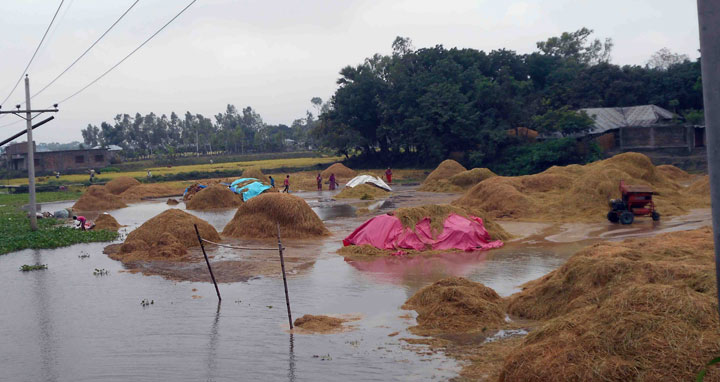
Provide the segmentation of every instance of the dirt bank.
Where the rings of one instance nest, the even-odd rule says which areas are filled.
[[[341,163],[335,163],[320,173],[324,180],[329,178],[331,174],[335,174],[336,179],[337,178],[350,179],[356,176],[357,172],[347,167]]]
[[[94,230],[105,230],[118,231],[121,226],[114,217],[106,213],[99,215],[95,222]]]
[[[226,186],[219,184],[213,184],[197,192],[190,200],[186,202],[186,209],[191,210],[202,210],[219,209],[236,208],[242,204],[242,197],[236,194]]]
[[[118,195],[130,188],[137,185],[141,184],[137,179],[130,177],[125,176],[121,176],[112,180],[105,184],[105,187],[107,191],[115,195]]]
[[[223,231],[223,235],[236,238],[273,239],[277,237],[277,228],[279,223],[283,239],[309,239],[329,235],[329,232],[322,221],[302,198],[290,194],[274,193],[263,193],[242,204],[238,209],[233,218],[226,226]]]
[[[531,221],[579,222],[604,221],[608,210],[608,199],[613,198],[620,198],[619,181],[624,180],[627,184],[648,185],[660,194],[653,197],[660,215],[668,216],[684,214],[693,208],[701,208],[709,206],[709,195],[693,193],[666,176],[654,166],[646,155],[635,153],[623,153],[611,158],[586,165],[573,165],[562,167],[553,167],[539,174],[516,177],[492,177],[481,182],[466,192],[462,197],[455,201],[453,205],[478,208],[487,212],[490,217]]]
[[[131,266],[138,262],[161,261],[191,261],[187,249],[199,245],[194,227],[196,223],[201,235],[205,239],[217,242],[222,240],[216,230],[207,222],[181,210],[175,209],[169,209],[147,221],[128,235],[125,241],[115,253],[110,254],[110,257]]]
[[[480,283],[473,282],[459,277],[451,277],[436,282],[419,290],[416,294],[406,301],[402,308],[417,311],[418,315],[417,320],[418,325],[410,328],[411,332],[418,335],[427,335],[451,332],[456,333],[461,332],[482,331],[500,326],[505,320],[504,305],[500,296],[493,290]]]
[[[117,209],[127,207],[127,206],[119,197],[108,192],[104,186],[94,185],[88,188],[72,207],[73,211],[103,211]]]
[[[150,184],[140,184],[129,188],[119,195],[125,202],[135,202],[150,198],[158,198],[182,195],[184,188],[177,186],[173,186],[161,183],[152,183]]]
[[[380,199],[389,197],[391,193],[385,190],[375,186],[368,184],[361,184],[354,187],[346,187],[342,189],[339,193],[334,196],[334,198],[339,199],[356,199],[367,200]]]

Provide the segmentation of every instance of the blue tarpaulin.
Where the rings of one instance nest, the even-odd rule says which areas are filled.
[[[253,182],[241,187],[238,187],[238,184],[251,180],[257,180],[254,178],[244,178],[236,180],[232,183],[230,189],[234,192],[242,195],[244,202],[260,194],[266,190],[272,188],[268,185],[266,185],[258,181]]]

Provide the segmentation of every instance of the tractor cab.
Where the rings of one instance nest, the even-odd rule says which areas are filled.
[[[622,179],[619,184],[619,188],[621,195],[621,199],[610,199],[609,204],[611,209],[607,215],[608,220],[613,223],[632,224],[635,216],[650,216],[655,221],[660,220],[660,214],[656,211],[652,197],[655,193],[651,187],[642,185],[627,185]]]

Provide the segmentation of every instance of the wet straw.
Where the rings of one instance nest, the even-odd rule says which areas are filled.
[[[200,235],[198,228],[196,224],[194,224],[194,226],[200,245],[209,270],[210,275],[215,287],[219,302],[220,300],[221,302],[221,297],[211,266],[207,255],[204,247],[203,240]]]
[[[281,242],[280,229],[280,225],[278,222],[277,226],[278,230],[277,237],[278,235],[278,248],[280,257],[284,286],[285,295],[287,308],[289,324],[291,331],[293,327],[289,297],[285,270],[283,252],[283,247]]]

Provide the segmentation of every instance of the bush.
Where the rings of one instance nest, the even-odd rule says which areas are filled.
[[[578,142],[573,138],[561,138],[528,144],[509,146],[503,149],[497,157],[487,166],[499,175],[514,176],[532,174],[541,172],[552,166],[563,166],[573,164],[584,164],[600,159],[602,151],[596,143]],[[474,167],[481,167],[482,164],[474,164]],[[471,159],[475,156],[471,154]]]

